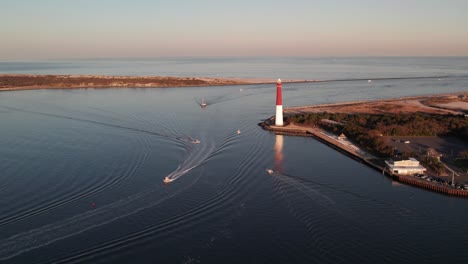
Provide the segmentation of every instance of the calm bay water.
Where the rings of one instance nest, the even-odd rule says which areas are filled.
[[[42,90],[0,93],[0,263],[17,263],[284,263],[466,263],[468,258],[467,243],[468,200],[446,196],[395,183],[373,170],[310,138],[277,136],[258,127],[257,123],[274,114],[275,85],[250,85],[198,88]],[[414,59],[338,59],[336,63],[319,60],[270,59],[218,60],[171,60],[163,62],[106,60],[68,62],[0,63],[0,72],[90,74],[181,75],[233,77],[331,79],[452,75],[448,78],[332,82],[284,85],[284,105],[290,106],[464,91],[468,90],[468,77],[463,77],[468,67],[467,59],[432,58]],[[169,175],[175,180],[167,186],[162,183],[163,178]],[[202,97],[209,105],[202,110],[197,103]],[[280,171],[273,175],[265,174],[267,167]],[[201,144],[191,144],[192,139],[199,139]]]

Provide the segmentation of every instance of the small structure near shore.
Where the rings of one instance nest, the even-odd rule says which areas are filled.
[[[415,174],[422,174],[427,169],[422,166],[419,161],[414,158],[409,158],[408,160],[404,160],[398,161],[389,160],[385,161],[386,166],[388,170],[392,173],[404,175]]]
[[[344,140],[348,138],[343,134],[345,133],[341,133],[337,138],[339,140]]]

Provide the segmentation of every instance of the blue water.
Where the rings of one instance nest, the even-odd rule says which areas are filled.
[[[278,136],[262,129],[256,124],[274,113],[275,85],[237,86],[155,89],[92,89],[0,92],[0,262],[5,263],[465,263],[468,255],[465,248],[468,235],[468,200],[447,196],[400,184],[310,138]],[[170,60],[158,63],[153,60],[107,60],[85,61],[71,61],[67,69],[64,62],[18,63],[15,69],[1,64],[0,72],[94,74],[176,75],[326,79],[341,79],[338,73],[347,73],[346,78],[361,78],[451,75],[457,77],[420,79],[402,79],[291,84],[283,84],[284,107],[314,104],[464,91],[468,91],[468,78],[463,76],[468,63],[463,59],[390,59],[366,58],[362,59],[343,59],[335,64],[324,59],[299,60],[245,59]],[[202,110],[197,102],[205,98],[208,107]],[[264,172],[268,167],[280,172],[270,176]],[[167,186],[161,181],[168,175],[174,180]],[[191,143],[192,139],[200,139],[200,144]],[[132,67],[147,62],[147,66]]]
[[[368,78],[411,77],[448,75],[455,76],[468,76],[468,57],[403,57],[399,58],[391,57],[365,57],[361,58],[347,57],[275,58],[266,57],[250,58],[227,58],[158,58],[136,59],[105,59],[71,60],[27,61],[0,62],[0,73],[56,74],[87,74],[143,76],[147,75],[172,76],[234,77],[241,78],[271,78],[321,80],[328,80],[358,78]]]

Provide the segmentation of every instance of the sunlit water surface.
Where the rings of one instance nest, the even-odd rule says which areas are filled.
[[[250,85],[199,88],[42,90],[0,93],[0,263],[48,263],[52,262],[121,263],[466,263],[468,257],[467,244],[468,200],[446,196],[393,182],[378,172],[310,138],[279,136],[261,129],[257,123],[274,114],[275,85]],[[447,78],[331,82],[327,83],[284,84],[284,107],[325,103],[464,91],[468,90],[468,78],[460,76]],[[427,73],[419,67],[411,67],[416,74],[428,75],[444,73],[439,69]],[[203,98],[209,106],[203,110],[198,103]],[[162,181],[167,175],[174,181],[166,186]],[[276,170],[272,176],[264,172],[268,167]],[[294,77],[293,70],[285,70],[285,76]],[[364,72],[346,77],[367,77]],[[281,70],[273,64],[273,68],[281,78]],[[210,68],[195,73],[202,77]],[[388,74],[382,77],[398,77],[398,71],[392,75]],[[192,144],[194,139],[200,140],[200,144]],[[338,77],[330,73],[331,79]]]

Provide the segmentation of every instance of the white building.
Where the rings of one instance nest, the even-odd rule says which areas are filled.
[[[408,160],[394,161],[393,160],[385,161],[387,169],[391,172],[398,174],[402,174],[406,175],[411,174],[422,174],[427,169],[422,166],[419,161],[414,158],[409,158]]]
[[[345,133],[341,133],[337,138],[339,140],[344,140],[348,138],[343,134]]]

